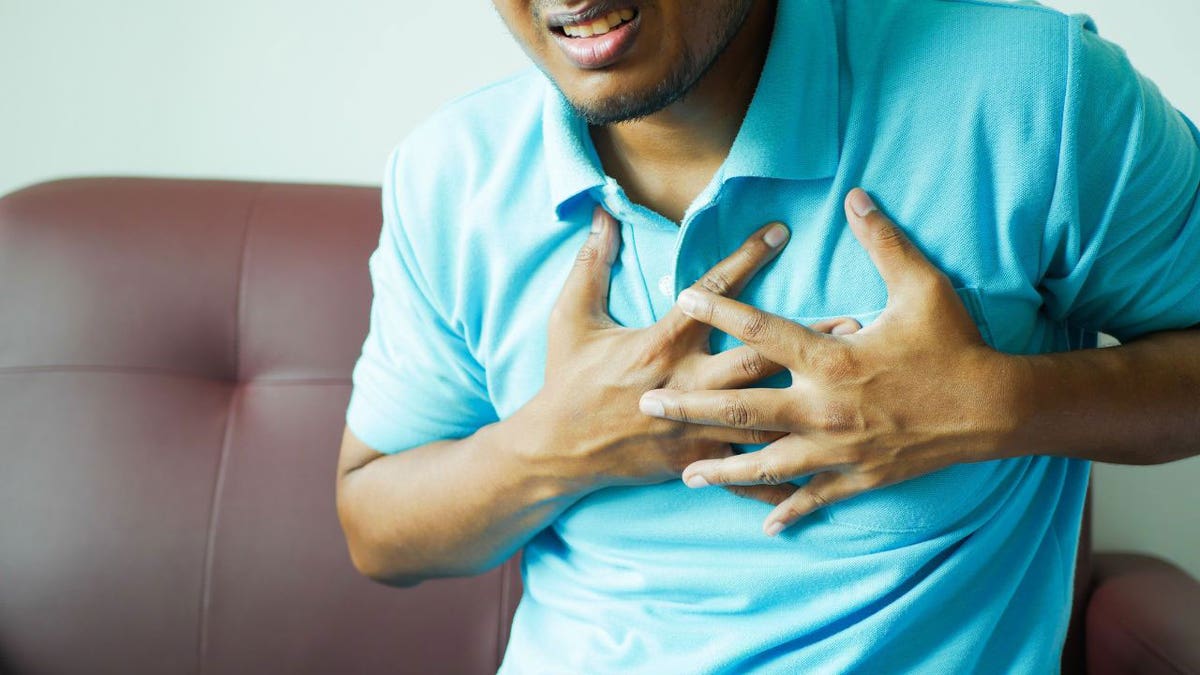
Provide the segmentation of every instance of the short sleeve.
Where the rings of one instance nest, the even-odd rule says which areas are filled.
[[[487,394],[484,370],[471,353],[462,336],[455,331],[438,308],[432,290],[418,270],[416,255],[399,214],[395,177],[400,153],[392,154],[383,188],[383,223],[378,246],[368,260],[374,294],[370,312],[369,330],[352,373],[353,386],[346,414],[346,424],[354,434],[377,451],[390,454],[439,440],[464,438],[498,418]]]
[[[1049,316],[1084,331],[1109,333],[1124,342],[1154,331],[1188,328],[1200,323],[1200,216],[1196,200],[1200,183],[1200,132],[1183,114],[1173,108],[1152,82],[1136,72],[1120,48],[1100,38],[1086,17],[1071,17],[1068,73],[1057,184],[1043,246],[1043,289]]]

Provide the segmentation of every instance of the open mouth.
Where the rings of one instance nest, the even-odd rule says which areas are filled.
[[[553,31],[570,38],[588,38],[603,35],[617,29],[623,24],[633,21],[637,16],[637,11],[633,9],[623,9],[610,12],[603,16],[592,20],[552,27]]]
[[[642,23],[642,16],[636,7],[614,7],[614,0],[600,0],[586,10],[571,14],[556,14],[549,18],[548,27],[560,49],[569,62],[578,68],[591,70],[608,68],[622,60],[633,48]]]

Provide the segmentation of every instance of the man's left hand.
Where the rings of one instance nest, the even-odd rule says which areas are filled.
[[[693,289],[681,293],[677,303],[686,314],[733,336],[791,372],[791,387],[683,392],[661,388],[644,394],[639,405],[644,413],[690,423],[781,432],[788,434],[761,450],[721,459],[697,461],[687,466],[681,476],[688,486],[779,484],[812,474],[812,479],[778,504],[764,522],[764,531],[771,536],[819,507],[958,463],[1000,458],[1006,438],[1016,426],[1017,394],[1011,383],[1012,358],[987,346],[947,276],[931,264],[895,224],[878,210],[865,192],[856,188],[846,198],[846,214],[854,235],[867,251],[887,286],[888,305],[872,325],[849,335],[824,334],[729,298]]]

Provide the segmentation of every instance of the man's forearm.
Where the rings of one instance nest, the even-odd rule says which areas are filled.
[[[389,585],[408,586],[433,577],[474,575],[483,572],[504,561],[581,496],[561,479],[547,473],[528,451],[537,443],[519,416],[485,427],[466,439],[437,442],[379,458],[341,476],[338,486],[338,510],[355,566],[367,576]]]
[[[1059,455],[1110,463],[1143,465],[1164,463],[1200,454],[1200,329],[1156,333],[1118,347],[1016,357],[1014,372],[1017,382],[1017,435],[1011,447],[1012,455],[1037,454]]]

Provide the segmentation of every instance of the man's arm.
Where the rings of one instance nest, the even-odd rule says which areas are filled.
[[[1018,454],[1054,454],[1116,464],[1143,465],[1166,463],[1200,454],[1200,330],[1194,329],[1154,333],[1118,347],[1016,357],[1017,368],[1013,369],[1016,410],[1009,411],[1022,433],[1011,449],[1027,451]]]
[[[357,438],[348,427],[344,430],[337,475],[337,507],[353,563],[360,573],[388,585],[410,586],[430,577],[478,574],[502,562],[579,497],[562,477],[547,475],[533,458],[527,426],[516,417],[484,427],[466,439],[436,442],[391,455],[379,453]]]
[[[460,440],[440,440],[390,454],[379,453],[347,429],[342,444],[337,483],[338,512],[354,564],[364,575],[392,585],[412,585],[426,578],[477,574],[499,564],[582,496],[605,486],[653,484],[677,479],[684,466],[696,460],[731,455],[730,443],[761,443],[776,439],[779,434],[688,425],[643,417],[636,408],[641,393],[654,387],[713,388],[747,385],[780,370],[748,347],[708,354],[710,328],[674,309],[652,326],[638,330],[618,326],[607,313],[609,278],[619,242],[619,226],[601,209],[597,209],[594,230],[581,250],[551,316],[545,382],[539,394],[509,418],[486,425]],[[696,285],[721,294],[734,294],[783,247],[787,232],[781,225],[768,225],[751,236],[741,248],[709,271]],[[730,491],[773,503],[780,498],[779,489],[765,486]],[[812,330],[845,333],[859,328],[851,318],[813,326]],[[383,425],[405,424],[401,419],[380,421]]]

